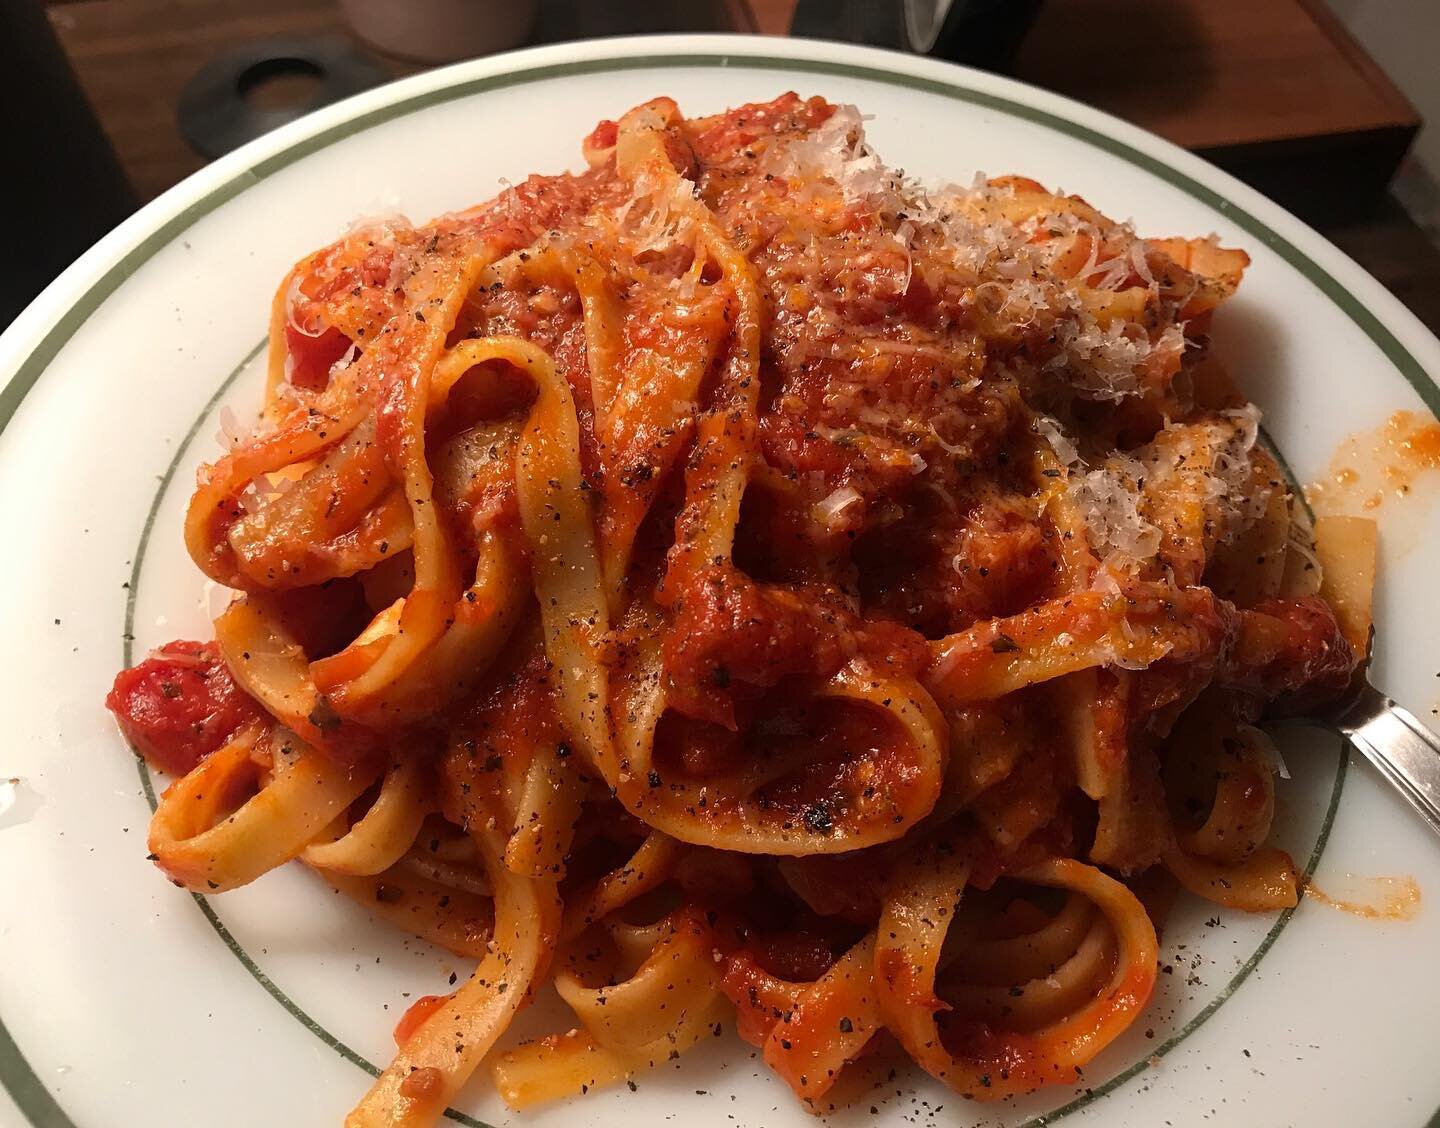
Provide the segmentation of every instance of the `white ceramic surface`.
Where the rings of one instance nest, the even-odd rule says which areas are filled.
[[[336,1125],[391,1050],[388,1030],[411,997],[443,988],[456,960],[396,937],[303,872],[287,870],[204,905],[166,883],[144,858],[150,787],[104,712],[101,698],[126,657],[174,637],[206,637],[205,588],[180,546],[180,518],[195,464],[214,453],[221,404],[248,416],[258,401],[257,349],[275,282],[295,258],[339,234],[353,217],[397,207],[417,219],[491,196],[503,179],[579,165],[579,140],[597,120],[664,92],[697,115],[792,89],[859,104],[887,161],[936,180],[1015,171],[1080,194],[1151,234],[1217,234],[1255,256],[1241,292],[1216,323],[1217,342],[1301,481],[1318,476],[1344,434],[1439,402],[1440,345],[1372,279],[1307,228],[1237,182],[1161,141],[1080,105],[993,76],[880,52],[806,42],[690,37],[596,42],[496,57],[418,76],[323,110],[213,163],[126,222],[55,282],[0,340],[0,527],[9,534],[0,599],[0,781],[0,851],[0,1118],[0,1125]],[[1066,1089],[995,1107],[966,1103],[915,1073],[899,1076],[834,1123],[1203,1125],[1424,1125],[1440,1103],[1431,1032],[1440,1007],[1440,913],[1430,904],[1409,924],[1363,922],[1306,900],[1293,915],[1245,918],[1184,901],[1164,935],[1166,974],[1149,1017],[1086,1070],[1092,1093]],[[1295,779],[1281,785],[1282,840],[1304,864],[1328,827],[1317,881],[1343,887],[1347,874],[1415,876],[1427,897],[1440,896],[1440,843],[1332,739],[1298,731],[1283,746]],[[814,1122],[730,1035],[620,1091],[515,1117],[477,1082],[460,1103],[465,1116],[496,1124],[803,1126]],[[1440,601],[1433,597],[1440,526],[1421,501],[1384,511],[1376,680],[1419,715],[1430,719],[1440,693]],[[529,1031],[545,1020],[544,1005],[519,1025]]]

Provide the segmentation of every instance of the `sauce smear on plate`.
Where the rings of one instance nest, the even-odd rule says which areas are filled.
[[[1384,876],[1362,877],[1347,875],[1347,886],[1344,897],[1326,893],[1312,882],[1306,889],[1306,896],[1322,904],[1363,919],[1390,921],[1411,921],[1418,915],[1422,899],[1420,887],[1412,876]]]
[[[1391,500],[1411,497],[1425,472],[1440,469],[1440,423],[1408,410],[1394,413],[1382,427],[1349,435],[1337,448],[1325,478],[1306,487],[1305,495],[1317,514],[1371,514]]]

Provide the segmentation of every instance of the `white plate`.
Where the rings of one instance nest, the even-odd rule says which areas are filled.
[[[1241,291],[1217,324],[1219,344],[1301,481],[1320,475],[1337,440],[1400,409],[1435,409],[1440,346],[1393,298],[1327,242],[1247,188],[1176,148],[1092,110],[1006,80],[913,58],[833,45],[748,38],[672,38],[588,43],[501,56],[419,76],[330,107],[212,164],[130,219],[76,263],[0,339],[0,526],[8,532],[0,610],[4,731],[0,775],[21,780],[0,797],[0,1042],[0,1122],[51,1126],[337,1124],[391,1050],[388,1031],[410,997],[442,988],[455,960],[401,940],[302,872],[286,871],[206,903],[168,886],[143,857],[153,785],[126,750],[100,703],[116,669],[170,637],[208,637],[203,584],[181,549],[180,517],[195,463],[213,454],[219,404],[250,412],[259,399],[254,360],[275,282],[296,257],[336,236],[353,216],[397,206],[417,219],[487,198],[504,179],[578,165],[579,139],[598,119],[665,92],[695,115],[794,89],[860,105],[881,154],[913,173],[940,179],[1016,171],[1081,194],[1149,234],[1216,233],[1255,256]],[[1147,1019],[1093,1063],[1086,1091],[1062,1090],[999,1106],[970,1105],[914,1073],[900,1076],[839,1123],[906,1123],[1423,1125],[1440,1103],[1430,1032],[1440,1007],[1440,914],[1429,908],[1404,925],[1359,921],[1308,901],[1280,917],[1212,916],[1208,905],[1185,904],[1163,938],[1169,973]],[[1440,892],[1440,849],[1404,807],[1326,737],[1298,734],[1285,748],[1296,779],[1282,786],[1283,842],[1327,884],[1353,873],[1414,875],[1429,896]],[[730,1037],[625,1089],[514,1117],[479,1083],[464,1093],[462,1123],[799,1125],[814,1123],[738,1041]],[[1427,718],[1436,702],[1440,525],[1416,507],[1387,515],[1376,678],[1403,703]]]

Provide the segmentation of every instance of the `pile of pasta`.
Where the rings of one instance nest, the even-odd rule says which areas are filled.
[[[431,1124],[482,1064],[515,1109],[623,1082],[732,1025],[813,1111],[841,1102],[851,1062],[900,1051],[957,1092],[983,1101],[1065,1083],[1138,1017],[1156,983],[1158,923],[1174,889],[1253,912],[1296,904],[1297,871],[1269,837],[1277,756],[1258,724],[1266,710],[1300,711],[1345,688],[1368,643],[1374,532],[1362,522],[1308,524],[1206,334],[1249,260],[1211,239],[1143,239],[1082,201],[1015,176],[929,189],[880,163],[854,109],[791,95],[695,120],[661,97],[599,126],[584,142],[586,172],[529,178],[480,206],[417,227],[395,217],[363,223],[293,267],[274,298],[264,419],[200,471],[184,534],[204,575],[236,593],[207,643],[172,643],[120,677],[109,700],[136,749],[178,778],[163,795],[149,835],[157,865],[188,890],[221,893],[296,858],[376,916],[476,962],[468,982],[413,1007],[396,1032],[397,1054],[345,1122],[350,1126]],[[515,1013],[551,983],[576,1020],[538,1042],[495,1048]]]

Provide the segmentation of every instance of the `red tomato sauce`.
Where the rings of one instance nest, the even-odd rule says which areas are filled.
[[[817,586],[762,586],[729,563],[702,569],[686,587],[677,604],[674,623],[664,640],[664,657],[671,707],[687,716],[732,730],[740,723],[736,713],[789,675],[831,676],[853,657],[862,656],[895,672],[915,673],[929,658],[923,638],[903,626],[888,622],[864,622],[844,605],[840,592]]]
[[[1264,664],[1242,671],[1241,680],[1247,685],[1257,686],[1266,698],[1274,698],[1283,693],[1303,690],[1321,695],[1342,690],[1348,683],[1356,665],[1356,655],[1344,636],[1332,609],[1318,595],[1269,600],[1257,605],[1254,612],[1280,622],[1282,629],[1278,638],[1270,640],[1276,651]]]

